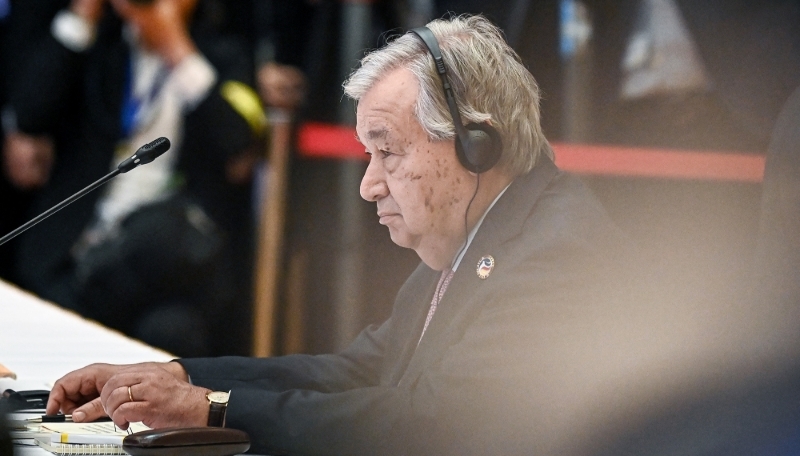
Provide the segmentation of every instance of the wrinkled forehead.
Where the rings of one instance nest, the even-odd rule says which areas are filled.
[[[405,69],[399,68],[388,73],[374,84],[359,101],[356,110],[358,139],[362,142],[372,140],[387,139],[398,131],[419,125],[415,113],[415,108],[419,89],[419,85],[412,73]]]

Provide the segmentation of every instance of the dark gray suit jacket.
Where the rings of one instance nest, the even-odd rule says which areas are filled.
[[[611,280],[627,242],[583,184],[575,178],[560,172],[549,159],[543,159],[531,173],[517,178],[489,212],[462,261],[420,345],[416,346],[439,274],[422,263],[399,291],[390,319],[378,327],[366,328],[348,348],[336,355],[296,355],[267,359],[229,358],[180,360],[195,384],[217,390],[232,390],[227,419],[228,426],[249,432],[254,453],[366,455],[370,454],[527,454],[548,449],[550,442],[542,439],[553,429],[552,423],[565,423],[554,416],[562,407],[561,397],[571,395],[564,380],[573,377],[574,362],[580,363],[581,344],[591,344],[592,337],[573,338],[573,334],[593,333],[592,317],[607,306],[617,282]],[[493,255],[497,265],[485,281],[476,275],[476,265],[484,255]]]

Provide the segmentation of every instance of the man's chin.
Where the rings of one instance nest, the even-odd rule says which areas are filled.
[[[390,233],[390,237],[392,242],[401,247],[406,248],[413,248],[414,244],[411,238],[405,231],[401,230],[388,226]]]

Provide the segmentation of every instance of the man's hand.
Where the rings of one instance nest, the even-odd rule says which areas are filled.
[[[85,20],[92,25],[96,25],[102,16],[105,0],[72,0],[69,7],[72,12]]]
[[[180,364],[173,362],[168,363],[147,363],[128,365],[93,364],[69,373],[57,381],[51,391],[46,409],[46,414],[54,414],[60,411],[66,414],[72,414],[75,422],[82,422],[93,421],[106,415],[100,396],[106,383],[116,374],[130,370],[134,371],[159,366],[163,371],[167,372],[177,381],[188,382],[188,376]]]
[[[79,422],[95,420],[105,415],[98,401],[100,392],[107,381],[114,373],[127,367],[107,364],[93,364],[67,374],[56,382],[50,393],[46,409],[47,414],[54,414],[60,411],[66,414],[72,414],[74,420]]]
[[[197,52],[196,47],[188,32],[188,24],[195,2],[186,0],[155,0],[150,4],[138,5],[128,0],[110,0],[118,15],[135,29],[140,43],[146,48],[157,53],[172,67],[176,66],[185,58]]]
[[[210,390],[192,385],[185,381],[178,379],[162,367],[155,365],[149,365],[142,368],[128,368],[114,375],[105,383],[100,398],[106,413],[116,425],[123,429],[127,429],[130,422],[141,422],[152,428],[179,427],[198,427],[205,426],[208,420],[209,406],[206,394]]]
[[[28,190],[44,186],[49,180],[55,156],[53,141],[47,136],[32,136],[17,132],[9,134],[5,139],[3,147],[3,167],[10,182],[19,189]]]

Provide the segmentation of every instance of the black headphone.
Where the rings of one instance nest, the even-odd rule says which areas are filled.
[[[463,126],[453,91],[450,85],[438,42],[432,32],[426,27],[419,27],[409,30],[420,38],[434,59],[436,69],[441,79],[448,107],[452,117],[457,137],[455,143],[457,156],[461,164],[470,171],[477,173],[482,173],[492,168],[500,158],[502,150],[502,142],[499,132],[489,124],[483,123],[471,123]]]

